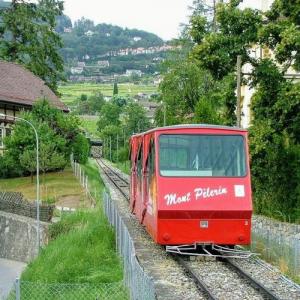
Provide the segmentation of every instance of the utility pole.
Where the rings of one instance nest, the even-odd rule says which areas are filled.
[[[110,135],[110,161],[112,161],[112,140]]]
[[[237,58],[237,104],[236,111],[237,123],[237,127],[241,127],[241,55],[238,55]]]
[[[119,140],[118,142],[119,138],[118,133],[117,135],[117,163],[119,159],[118,160],[119,156],[119,152],[118,154],[119,150]]]
[[[164,126],[166,126],[166,105],[164,102]]]
[[[216,32],[216,0],[213,0],[213,32]]]

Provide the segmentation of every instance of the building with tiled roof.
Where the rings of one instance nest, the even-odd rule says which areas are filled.
[[[45,82],[28,70],[19,64],[3,61],[0,60],[0,112],[13,117],[18,116],[22,110],[30,110],[35,102],[41,99],[47,99],[51,105],[65,112],[69,112],[68,108],[45,83]],[[0,117],[0,151],[3,147],[2,138],[11,133],[10,125],[13,121],[13,118]]]

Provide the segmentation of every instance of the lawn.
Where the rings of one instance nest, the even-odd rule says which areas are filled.
[[[82,127],[93,137],[97,137],[99,136],[99,132],[97,129],[97,124],[99,117],[97,116],[83,115],[79,115],[79,119],[80,118],[82,123]]]
[[[61,99],[64,103],[68,105],[76,103],[77,99],[79,98],[81,94],[85,94],[89,96],[95,92],[101,92],[105,96],[113,96],[113,84],[79,83],[74,84],[69,82],[68,84],[59,86],[59,91],[62,95]],[[153,85],[137,85],[128,83],[124,84],[118,84],[119,95],[124,96],[133,96],[139,93],[144,93],[149,94],[157,92],[157,86]]]
[[[71,168],[66,168],[64,171],[58,172],[47,173],[45,176],[41,175],[40,177],[41,187],[40,191],[42,200],[51,200],[57,202],[63,201],[71,198],[76,199],[79,203],[81,207],[87,205],[87,199],[85,195],[85,191],[79,183],[77,178],[73,174]],[[4,179],[0,179],[0,191],[7,191],[22,192],[26,199],[31,201],[35,200],[36,196],[36,178],[35,176],[32,184],[30,177],[19,177],[21,178]]]

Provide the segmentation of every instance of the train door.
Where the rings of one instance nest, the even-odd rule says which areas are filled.
[[[153,137],[150,136],[149,135],[145,141],[145,165],[143,175],[143,205],[142,222],[147,212],[151,215],[153,214],[153,198],[151,192],[151,188],[153,188],[153,181],[155,181],[155,175],[154,177],[155,171],[155,148],[154,141]]]
[[[143,197],[143,143],[142,140],[138,149],[137,159],[136,166],[137,177],[136,186],[136,205],[135,203],[136,208],[135,211],[137,215],[139,220],[141,220],[142,207]]]
[[[131,169],[131,178],[130,183],[131,181],[130,190],[130,208],[132,213],[134,213],[135,206],[136,202],[136,197],[137,197],[136,193],[137,177],[137,142],[136,138],[132,138],[131,141],[130,149]]]

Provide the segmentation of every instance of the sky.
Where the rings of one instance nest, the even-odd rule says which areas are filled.
[[[192,4],[193,0],[65,0],[64,8],[65,7],[64,13],[70,17],[73,22],[83,16],[94,21],[95,24],[102,23],[106,23],[123,27],[134,28],[154,33],[165,40],[169,40],[178,37],[180,32],[180,23],[188,23],[188,16],[190,12],[187,7]]]

